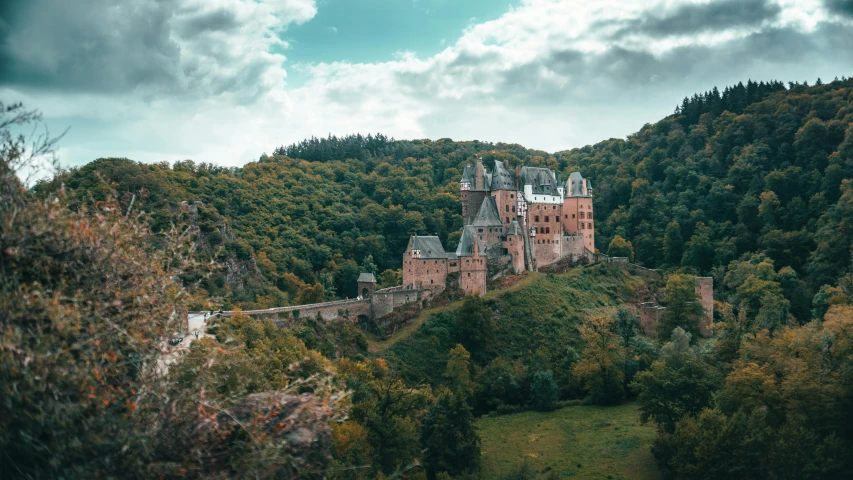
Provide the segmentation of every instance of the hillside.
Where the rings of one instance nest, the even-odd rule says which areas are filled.
[[[853,80],[813,86],[750,83],[687,98],[674,114],[626,138],[551,155],[512,145],[449,141],[393,141],[380,136],[315,139],[281,148],[239,169],[187,163],[147,165],[124,159],[101,159],[27,190],[17,176],[27,143],[15,141],[7,126],[39,126],[41,116],[16,105],[0,109],[0,204],[0,298],[5,345],[0,350],[0,384],[11,401],[0,403],[0,468],[32,476],[149,476],[189,478],[267,476],[369,480],[403,477],[432,480],[485,478],[528,479],[568,476],[709,479],[853,478],[853,278],[850,261],[853,230]],[[367,340],[362,322],[327,322],[315,316],[286,329],[239,312],[213,320],[208,331],[167,373],[145,367],[161,360],[167,336],[183,328],[177,312],[217,306],[261,308],[350,296],[359,271],[377,272],[381,285],[399,284],[400,253],[410,233],[434,231],[452,250],[460,224],[459,169],[474,156],[567,171],[582,170],[595,189],[599,248],[659,269],[661,280],[633,275],[615,263],[593,263],[559,274],[542,271],[504,278],[484,297],[447,292],[405,325],[389,338]],[[703,313],[695,291],[696,275],[713,275],[716,301],[710,337],[701,339],[697,324]],[[652,294],[664,305],[655,339],[644,336],[632,305]]]
[[[686,98],[675,114],[645,126],[625,140],[611,139],[591,146],[550,154],[513,145],[441,140],[403,141],[379,136],[312,139],[279,149],[239,169],[187,162],[146,165],[122,159],[100,159],[36,188],[46,193],[64,182],[78,200],[104,198],[103,176],[128,205],[133,192],[137,194],[137,207],[148,211],[155,231],[192,221],[199,227],[206,258],[216,259],[222,267],[210,277],[187,276],[188,285],[197,280],[203,293],[228,307],[258,308],[354,295],[353,282],[361,269],[375,270],[388,285],[397,281],[401,253],[410,233],[436,233],[450,250],[455,246],[461,224],[458,183],[462,167],[476,155],[508,161],[510,165],[548,166],[566,176],[571,170],[581,170],[595,188],[597,247],[605,252],[616,234],[631,241],[638,264],[660,268],[682,268],[700,275],[713,275],[721,298],[729,298],[737,287],[724,281],[732,261],[763,254],[797,286],[786,289],[785,298],[793,315],[801,322],[811,319],[812,298],[823,286],[834,287],[850,269],[850,214],[853,209],[853,194],[847,181],[853,174],[853,79],[813,86],[749,83]],[[184,200],[198,210],[185,215],[178,206]]]
[[[570,367],[578,357],[583,345],[578,330],[582,318],[591,312],[600,309],[612,309],[636,300],[636,292],[649,289],[646,280],[628,274],[622,270],[599,264],[573,270],[563,275],[540,275],[522,288],[497,295],[488,295],[481,308],[487,309],[494,323],[493,339],[476,360],[477,364],[484,366],[498,357],[511,363],[519,361],[531,372],[539,370],[551,370],[564,388],[563,398],[578,395],[578,387],[571,379]],[[412,335],[378,354],[400,370],[406,380],[414,383],[427,382],[434,385],[444,383],[442,377],[451,349],[460,342],[469,350],[474,350],[465,330],[460,332],[455,319],[472,315],[458,304],[455,309],[448,309],[432,316]]]

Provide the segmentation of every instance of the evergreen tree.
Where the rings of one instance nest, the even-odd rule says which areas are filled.
[[[454,325],[455,337],[471,355],[474,360],[482,364],[495,343],[495,325],[492,316],[492,311],[483,299],[476,295],[465,296],[463,304],[456,312]]]
[[[431,407],[423,421],[420,438],[423,450],[423,462],[429,479],[434,480],[439,472],[445,472],[453,476],[478,473],[479,469],[480,440],[474,427],[471,407],[462,396],[453,394],[445,390],[439,396],[435,404]]]
[[[558,397],[557,386],[553,376],[553,372],[549,371],[539,371],[534,373],[531,378],[530,393],[530,404],[535,409],[542,412],[554,410]]]

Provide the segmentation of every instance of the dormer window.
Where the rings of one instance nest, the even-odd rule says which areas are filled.
[[[411,253],[412,258],[415,259],[419,259],[422,251],[413,249]]]

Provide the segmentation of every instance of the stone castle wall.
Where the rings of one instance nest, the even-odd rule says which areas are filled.
[[[373,316],[378,319],[393,312],[394,309],[420,300],[420,292],[415,289],[399,286],[384,289],[376,291],[373,295],[371,303]]]
[[[446,277],[449,272],[448,259],[415,259],[406,254],[403,261],[403,286],[416,289],[422,289],[427,292],[426,296],[436,295],[445,290],[446,286]]]
[[[466,295],[473,294],[485,295],[486,291],[486,278],[487,267],[486,260],[480,256],[460,258],[460,271],[459,284],[460,288]]]
[[[480,209],[483,201],[489,195],[489,191],[481,191],[469,190],[467,191],[461,191],[461,198],[463,223],[467,223],[468,219],[476,216]]]
[[[517,207],[516,191],[504,190],[491,191],[491,196],[495,197],[496,204],[498,209],[499,216],[503,225],[502,232],[500,233],[506,233],[512,221],[516,220],[518,215],[516,211]]]
[[[714,311],[713,296],[713,277],[697,277],[695,290],[703,309],[704,314],[700,321],[700,331],[703,336],[710,336],[712,333],[713,315]]]
[[[474,228],[480,244],[484,251],[481,254],[494,254],[492,247],[501,245],[501,237],[503,232],[503,228],[499,226],[487,227],[478,227],[480,226]],[[498,251],[499,255],[502,252]]]
[[[525,269],[524,248],[524,238],[520,235],[509,235],[503,243],[503,247],[512,258],[512,267],[513,273],[518,274],[522,273]]]

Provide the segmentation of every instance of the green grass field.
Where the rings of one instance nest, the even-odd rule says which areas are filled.
[[[649,448],[656,433],[652,425],[641,425],[636,405],[628,403],[617,407],[574,406],[547,413],[530,412],[494,417],[482,417],[476,424],[482,443],[482,479],[495,479],[508,472],[525,461],[542,476],[554,470],[560,478],[609,479],[658,479],[660,476]]]

